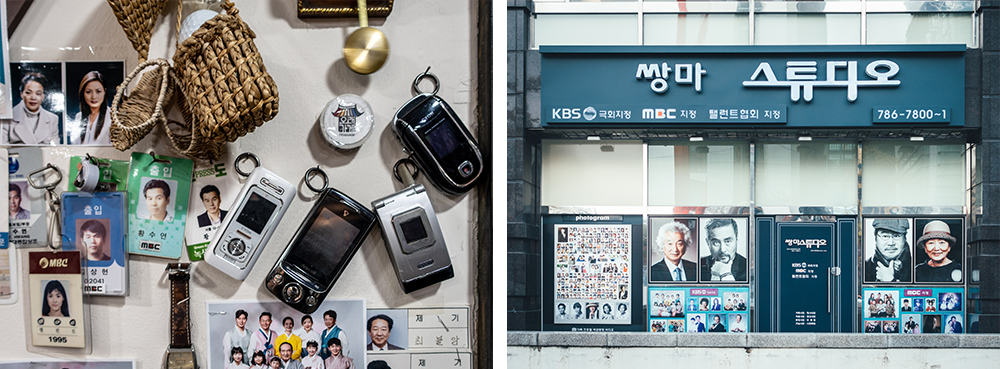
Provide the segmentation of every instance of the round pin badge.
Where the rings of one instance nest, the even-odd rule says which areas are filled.
[[[326,106],[320,119],[320,128],[323,138],[334,148],[346,150],[360,147],[370,135],[374,125],[374,114],[368,103],[358,96],[351,94],[344,94],[333,99]]]

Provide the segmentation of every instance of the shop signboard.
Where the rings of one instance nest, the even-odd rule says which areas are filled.
[[[613,126],[691,128],[710,126],[825,128],[891,127],[895,126],[964,127],[965,45],[875,45],[843,46],[818,46],[541,46],[541,122],[543,127]]]

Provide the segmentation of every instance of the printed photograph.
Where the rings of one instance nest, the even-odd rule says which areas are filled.
[[[11,222],[23,220],[30,220],[31,216],[28,192],[28,185],[27,181],[11,181],[9,184],[9,221]]]
[[[729,332],[738,333],[744,333],[748,331],[747,324],[747,314],[743,313],[728,313],[729,328]]]
[[[922,333],[942,333],[942,323],[940,314],[924,314],[923,317],[923,329]]]
[[[699,252],[700,260],[700,280],[704,282],[747,282],[748,231],[747,226],[748,222],[747,218],[700,218],[700,248]]]
[[[406,350],[408,346],[407,340],[409,335],[408,328],[408,312],[404,309],[372,309],[367,311],[367,324],[366,328],[367,336],[365,349],[372,352],[402,350]]]
[[[110,226],[110,219],[76,219],[76,228],[77,250],[81,251],[88,261],[107,261],[112,259],[109,236]]]
[[[177,190],[177,182],[173,180],[150,177],[142,177],[140,187],[142,194],[139,199],[138,205],[136,209],[136,214],[139,219],[147,219],[157,221],[162,221],[168,223],[173,221],[175,217],[175,202],[173,198]]]
[[[50,359],[34,359],[29,361],[0,361],[0,369],[135,369],[135,362],[132,360],[79,360],[69,361]]]
[[[41,315],[44,317],[70,317],[70,312],[69,297],[66,291],[66,287],[71,285],[68,280],[41,280],[41,285],[43,286]]]
[[[939,311],[951,311],[956,312],[962,310],[962,293],[950,292],[945,293],[938,293],[939,307]]]
[[[707,332],[706,318],[706,314],[700,313],[696,313],[694,314],[687,314],[686,318],[687,328],[687,332]]]
[[[948,314],[943,316],[946,321],[944,333],[951,334],[959,334],[965,332],[963,324],[963,316],[960,314]]]
[[[874,290],[866,289],[865,291],[868,295],[865,301],[864,318],[893,318],[898,317],[899,306],[897,305],[899,290]]]
[[[906,218],[866,218],[865,222],[864,239],[865,260],[864,265],[864,282],[869,283],[909,283],[913,281],[912,272],[914,264],[911,247],[913,235],[912,219]]]
[[[963,279],[963,270],[961,262],[963,259],[962,250],[964,246],[962,219],[915,219],[915,225],[918,236],[915,246],[915,282],[920,283],[961,283]]]
[[[111,146],[110,135],[111,118],[110,107],[118,86],[123,82],[125,74],[123,61],[101,62],[65,62],[65,68],[67,88],[66,101],[66,116],[68,120],[66,124],[64,142],[71,145]]]
[[[902,319],[902,333],[907,334],[915,334],[922,333],[922,318],[920,314],[903,314]]]
[[[65,99],[62,83],[62,63],[58,62],[41,63],[37,62],[11,63],[12,99],[11,120],[0,121],[0,144],[19,145],[58,145],[63,143],[63,103]]]
[[[687,282],[692,283],[698,281],[697,274],[698,270],[697,263],[698,253],[695,243],[698,238],[697,219],[691,218],[662,218],[650,217],[649,224],[650,236],[649,259],[649,283]]]

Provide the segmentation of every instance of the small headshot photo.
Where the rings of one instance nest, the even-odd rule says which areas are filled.
[[[747,243],[748,234],[746,218],[701,218],[701,246],[699,251],[700,259],[700,280],[704,282],[708,281],[729,282],[748,282],[747,273],[748,264],[746,256],[748,248]]]
[[[567,312],[567,308],[565,303],[558,303],[557,305],[557,309],[555,317],[555,319],[559,320],[563,319],[570,319],[570,316]]]
[[[41,280],[43,286],[44,284],[42,307],[42,316],[51,317],[70,317],[69,305],[68,301],[69,297],[64,286],[69,285],[68,281],[62,280]]]
[[[963,230],[961,219],[948,219],[938,220],[916,219],[916,228],[921,232],[916,244],[916,259],[915,276],[916,282],[933,282],[956,283],[962,282],[963,270],[961,262],[963,245],[961,241]]]
[[[747,332],[746,313],[732,313],[728,314],[729,328],[729,332],[738,333],[743,333]]]
[[[177,185],[177,181],[146,177],[142,177],[141,182],[142,196],[140,197],[138,206],[136,211],[139,218],[167,222],[173,222],[175,215],[174,203],[171,196],[176,193]]]
[[[209,184],[201,188],[199,192],[200,197],[205,207],[206,211],[197,216],[198,227],[206,227],[220,224],[225,218],[227,211],[221,209],[221,193],[217,186]]]
[[[923,317],[923,333],[942,333],[942,326],[941,315],[937,314],[924,314]]]
[[[11,64],[11,81],[16,82],[12,89],[12,120],[0,122],[0,144],[39,145],[62,145],[63,128],[62,119],[64,97],[62,85],[62,63],[24,63]]]
[[[709,311],[710,309],[710,299],[706,297],[702,297],[698,299],[698,307],[697,311]]]
[[[618,303],[617,306],[617,315],[616,313],[615,319],[620,320],[630,320],[631,317],[630,317],[628,309],[628,305],[625,303]]]
[[[580,302],[574,302],[572,306],[573,311],[572,311],[571,315],[571,319],[584,319],[583,306]]]
[[[600,315],[599,304],[596,302],[591,302],[586,305],[586,314],[585,319],[592,320],[600,319]]]
[[[937,312],[936,304],[936,300],[933,298],[929,298],[925,299],[924,311],[927,312]]]
[[[922,323],[922,319],[920,314],[904,314],[902,317],[902,333],[907,334],[915,334],[922,333],[920,324]]]
[[[924,310],[923,305],[924,307],[924,299],[920,298],[914,298],[913,301],[913,306],[912,311],[915,312],[923,312]]]
[[[398,314],[383,309],[382,312],[369,317],[367,321],[368,343],[365,350],[372,351],[405,350],[408,332],[406,319],[405,312]],[[374,311],[369,310],[369,315]]]
[[[717,297],[715,297],[711,299],[710,311],[721,311],[721,307],[722,308],[720,299]]]
[[[25,181],[11,181],[9,184],[9,221],[22,220],[30,220],[31,214],[27,206],[28,202],[27,189],[29,184]]]
[[[650,248],[650,283],[677,282],[697,282],[697,248],[693,246],[697,236],[697,219],[661,218],[650,217],[650,239],[652,244]]]
[[[955,334],[964,333],[963,320],[963,316],[960,314],[949,314],[944,317],[946,320],[944,333],[951,334]]]
[[[707,328],[705,322],[706,314],[688,314],[686,318],[687,324],[687,332],[707,332]]]
[[[908,312],[912,311],[911,299],[909,298],[903,298],[901,301],[901,311],[904,312]]]
[[[939,293],[938,296],[939,305],[938,308],[939,311],[962,311],[962,293],[948,292],[946,293]]]
[[[912,282],[912,276],[913,260],[910,248],[911,230],[911,219],[893,219],[880,218],[876,219],[865,219],[865,247],[864,282],[907,283]]]
[[[708,314],[711,320],[710,324],[708,328],[708,332],[723,332],[721,333],[727,332],[726,323],[726,314]]]
[[[568,242],[568,231],[567,227],[559,227],[557,230],[557,242],[562,243]]]
[[[111,117],[110,106],[117,88],[124,80],[124,62],[65,62],[66,79],[69,90],[66,97],[66,115],[69,120],[66,125],[66,143],[73,145],[111,145],[110,136]]]
[[[77,249],[85,254],[88,261],[106,261],[112,259],[110,251],[108,232],[110,228],[110,219],[77,219]]]

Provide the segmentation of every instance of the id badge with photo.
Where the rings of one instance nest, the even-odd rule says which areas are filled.
[[[181,256],[193,167],[193,162],[188,159],[160,156],[143,153],[132,153],[128,184],[128,248],[131,253],[176,259]]]
[[[128,258],[124,242],[127,234],[125,218],[125,192],[100,192],[96,193],[76,192],[65,192],[62,194],[63,228],[64,238],[63,249],[67,251],[75,250],[81,252],[84,266],[84,292],[93,295],[112,295],[123,296],[128,294]]]
[[[242,185],[231,164],[217,163],[195,168],[192,183],[192,194],[189,205],[188,218],[192,220],[187,223],[185,233],[188,255],[191,261],[203,260],[205,252],[213,236],[220,227],[231,209],[237,195],[240,191]]]
[[[9,185],[8,210],[10,243],[17,247],[33,248],[46,246],[48,242],[47,223],[46,213],[47,205],[44,198],[45,190],[32,187],[29,183],[28,177],[31,172],[43,167],[41,148],[36,147],[21,147],[9,149]]]
[[[51,252],[47,251],[29,252],[28,294],[30,313],[31,338],[33,346],[42,346],[84,348],[86,343],[81,271],[81,254],[76,251]]]
[[[75,156],[71,157],[70,162],[68,191],[101,192],[125,191],[128,177],[130,163],[128,161],[98,158]]]
[[[8,221],[9,217],[9,212],[4,212],[0,217],[0,305],[12,304],[16,302],[19,294],[17,290],[20,283],[17,277],[18,263],[16,258],[17,252],[9,241],[8,236],[9,225]],[[8,181],[4,178],[0,177],[0,190],[8,186]],[[6,149],[0,149],[0,159],[7,157],[8,153]]]

